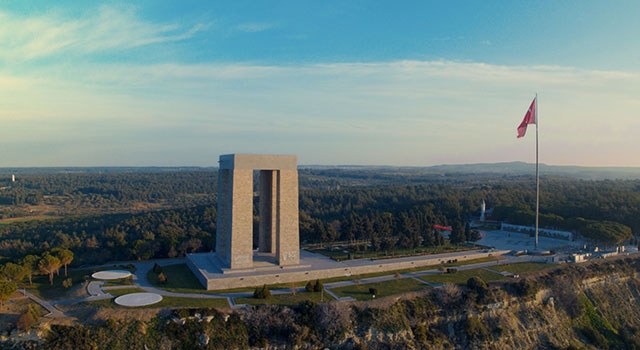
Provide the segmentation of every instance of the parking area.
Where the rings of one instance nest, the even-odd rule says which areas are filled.
[[[484,235],[477,243],[484,246],[493,247],[499,250],[526,251],[531,251],[535,250],[535,237],[529,236],[528,234],[505,231],[500,230],[483,232]],[[558,251],[572,250],[581,248],[585,243],[581,241],[571,241],[546,237],[544,236],[539,236],[538,245],[540,251],[547,251],[551,250]]]

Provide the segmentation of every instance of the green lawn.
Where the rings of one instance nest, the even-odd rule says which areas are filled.
[[[308,292],[298,292],[294,295],[295,294],[290,294],[272,295],[269,299],[243,298],[234,298],[234,302],[237,304],[243,304],[254,305],[267,304],[290,305],[296,305],[304,301],[310,300],[318,303],[322,301],[320,300],[327,301],[335,300],[329,294],[325,292],[322,297],[319,292]]]
[[[169,291],[187,293],[207,293],[207,292],[199,281],[186,264],[177,264],[173,265],[162,266],[162,273],[167,277],[167,282],[162,284],[158,282],[157,274],[151,270],[148,274],[147,277],[149,281],[153,286],[164,289]]]
[[[126,278],[114,280],[104,281],[106,282],[102,285],[105,287],[114,286],[121,286],[132,285],[134,284],[133,281],[132,277],[127,277],[129,278]]]
[[[350,257],[354,259],[370,258],[377,259],[395,258],[399,257],[414,256],[420,256],[447,253],[459,251],[472,251],[477,250],[477,247],[470,245],[452,245],[447,242],[444,245],[436,247],[422,247],[414,249],[397,249],[386,252],[382,252],[364,251],[361,245],[357,248],[343,246],[334,248],[331,250],[324,248],[310,250],[311,252],[327,256],[335,260],[342,261],[350,259]]]
[[[491,267],[492,269],[503,272],[509,272],[515,274],[523,274],[540,271],[557,267],[557,265],[544,263],[516,263],[512,264],[508,264]]]
[[[50,284],[48,275],[37,275],[32,277],[33,285],[29,286],[28,282],[25,278],[24,282],[20,284],[20,288],[25,287],[30,292],[45,299],[57,299],[63,297],[68,291],[68,289],[64,288],[62,284],[65,279],[71,278],[72,282],[72,286],[76,286],[90,279],[91,273],[96,271],[90,270],[69,270],[66,278],[62,267],[58,276],[54,274],[53,285]]]
[[[229,308],[229,304],[226,298],[187,298],[175,297],[163,296],[163,300],[156,304],[149,306],[150,307],[159,307],[182,308],[206,308],[210,307],[217,308]]]
[[[472,277],[476,276],[481,278],[486,282],[498,281],[506,279],[505,277],[497,273],[485,270],[486,269],[476,268],[478,269],[464,270],[460,270],[455,273],[445,273],[430,275],[420,276],[420,279],[432,283],[443,283],[462,284],[466,284],[467,280]]]
[[[338,277],[326,279],[321,280],[324,283],[328,283],[352,280],[359,279],[363,279],[382,276],[406,273],[413,272],[419,272],[424,271],[435,270],[441,267],[450,267],[461,266],[480,263],[487,262],[492,262],[500,260],[500,258],[492,257],[481,258],[468,260],[445,264],[431,265],[393,271],[380,272],[364,274],[360,275],[356,275],[348,277]]]
[[[140,293],[145,292],[144,290],[137,288],[133,287],[131,288],[113,289],[109,290],[105,290],[105,292],[110,294],[116,297],[128,294],[135,293]]]
[[[59,276],[54,274],[53,285],[50,284],[47,275],[33,275],[33,285],[29,286],[27,279],[18,285],[21,288],[26,287],[27,290],[36,295],[45,299],[56,299],[63,298],[68,291],[61,283],[66,279],[71,278],[72,282],[72,288],[79,285],[92,280],[91,275],[95,272],[105,270],[110,270],[114,269],[131,271],[131,268],[124,266],[115,266],[96,269],[68,269],[68,276],[64,277],[64,268],[61,268]],[[106,281],[105,286],[133,285],[131,278],[116,280]]]
[[[352,297],[358,300],[371,300],[372,296],[369,292],[370,287],[377,289],[377,293],[376,297],[382,297],[409,292],[413,292],[423,290],[430,287],[412,278],[399,278],[391,280],[378,283],[357,284],[349,286],[337,288],[332,288],[331,291],[341,297]]]

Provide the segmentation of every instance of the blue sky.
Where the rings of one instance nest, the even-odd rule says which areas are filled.
[[[297,154],[300,164],[424,165],[513,161],[535,162],[535,133],[532,125],[524,139],[516,139],[516,129],[536,92],[539,96],[540,161],[548,164],[602,166],[640,166],[637,139],[640,134],[640,54],[639,25],[640,2],[632,1],[160,1],[119,2],[73,1],[0,1],[0,167],[39,166],[79,166],[216,165],[220,153],[264,153]]]

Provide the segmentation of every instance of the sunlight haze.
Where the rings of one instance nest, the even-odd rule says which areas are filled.
[[[540,162],[555,165],[612,166],[639,166],[637,138],[640,133],[640,42],[639,1],[504,1],[469,1],[333,1],[173,1],[107,2],[79,1],[5,1],[0,4],[0,143],[3,167],[50,166],[216,166],[219,154],[234,153],[296,154],[300,164],[404,165],[409,166],[518,161],[535,162],[535,127],[531,125],[524,139],[516,139],[516,130],[534,96],[538,94]]]

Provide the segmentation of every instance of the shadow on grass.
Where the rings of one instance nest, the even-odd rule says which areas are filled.
[[[330,290],[340,297],[351,297],[357,300],[362,301],[370,300],[374,298],[370,291],[371,288],[376,289],[376,298],[384,297],[393,295],[420,291],[431,288],[425,284],[412,278],[400,278],[381,282],[351,285],[349,286],[334,288]]]
[[[428,282],[437,284],[448,283],[463,285],[472,277],[479,277],[486,282],[500,281],[507,279],[506,277],[494,272],[488,271],[484,269],[478,268],[479,269],[462,270],[452,273],[446,273],[420,276],[420,279]]]
[[[259,299],[250,297],[246,298],[242,297],[234,298],[235,304],[260,305],[267,304],[284,305],[293,306],[305,301],[312,301],[317,303],[335,300],[331,295],[325,292],[323,296],[318,292],[299,292],[295,294],[285,294],[273,295],[266,299]]]

